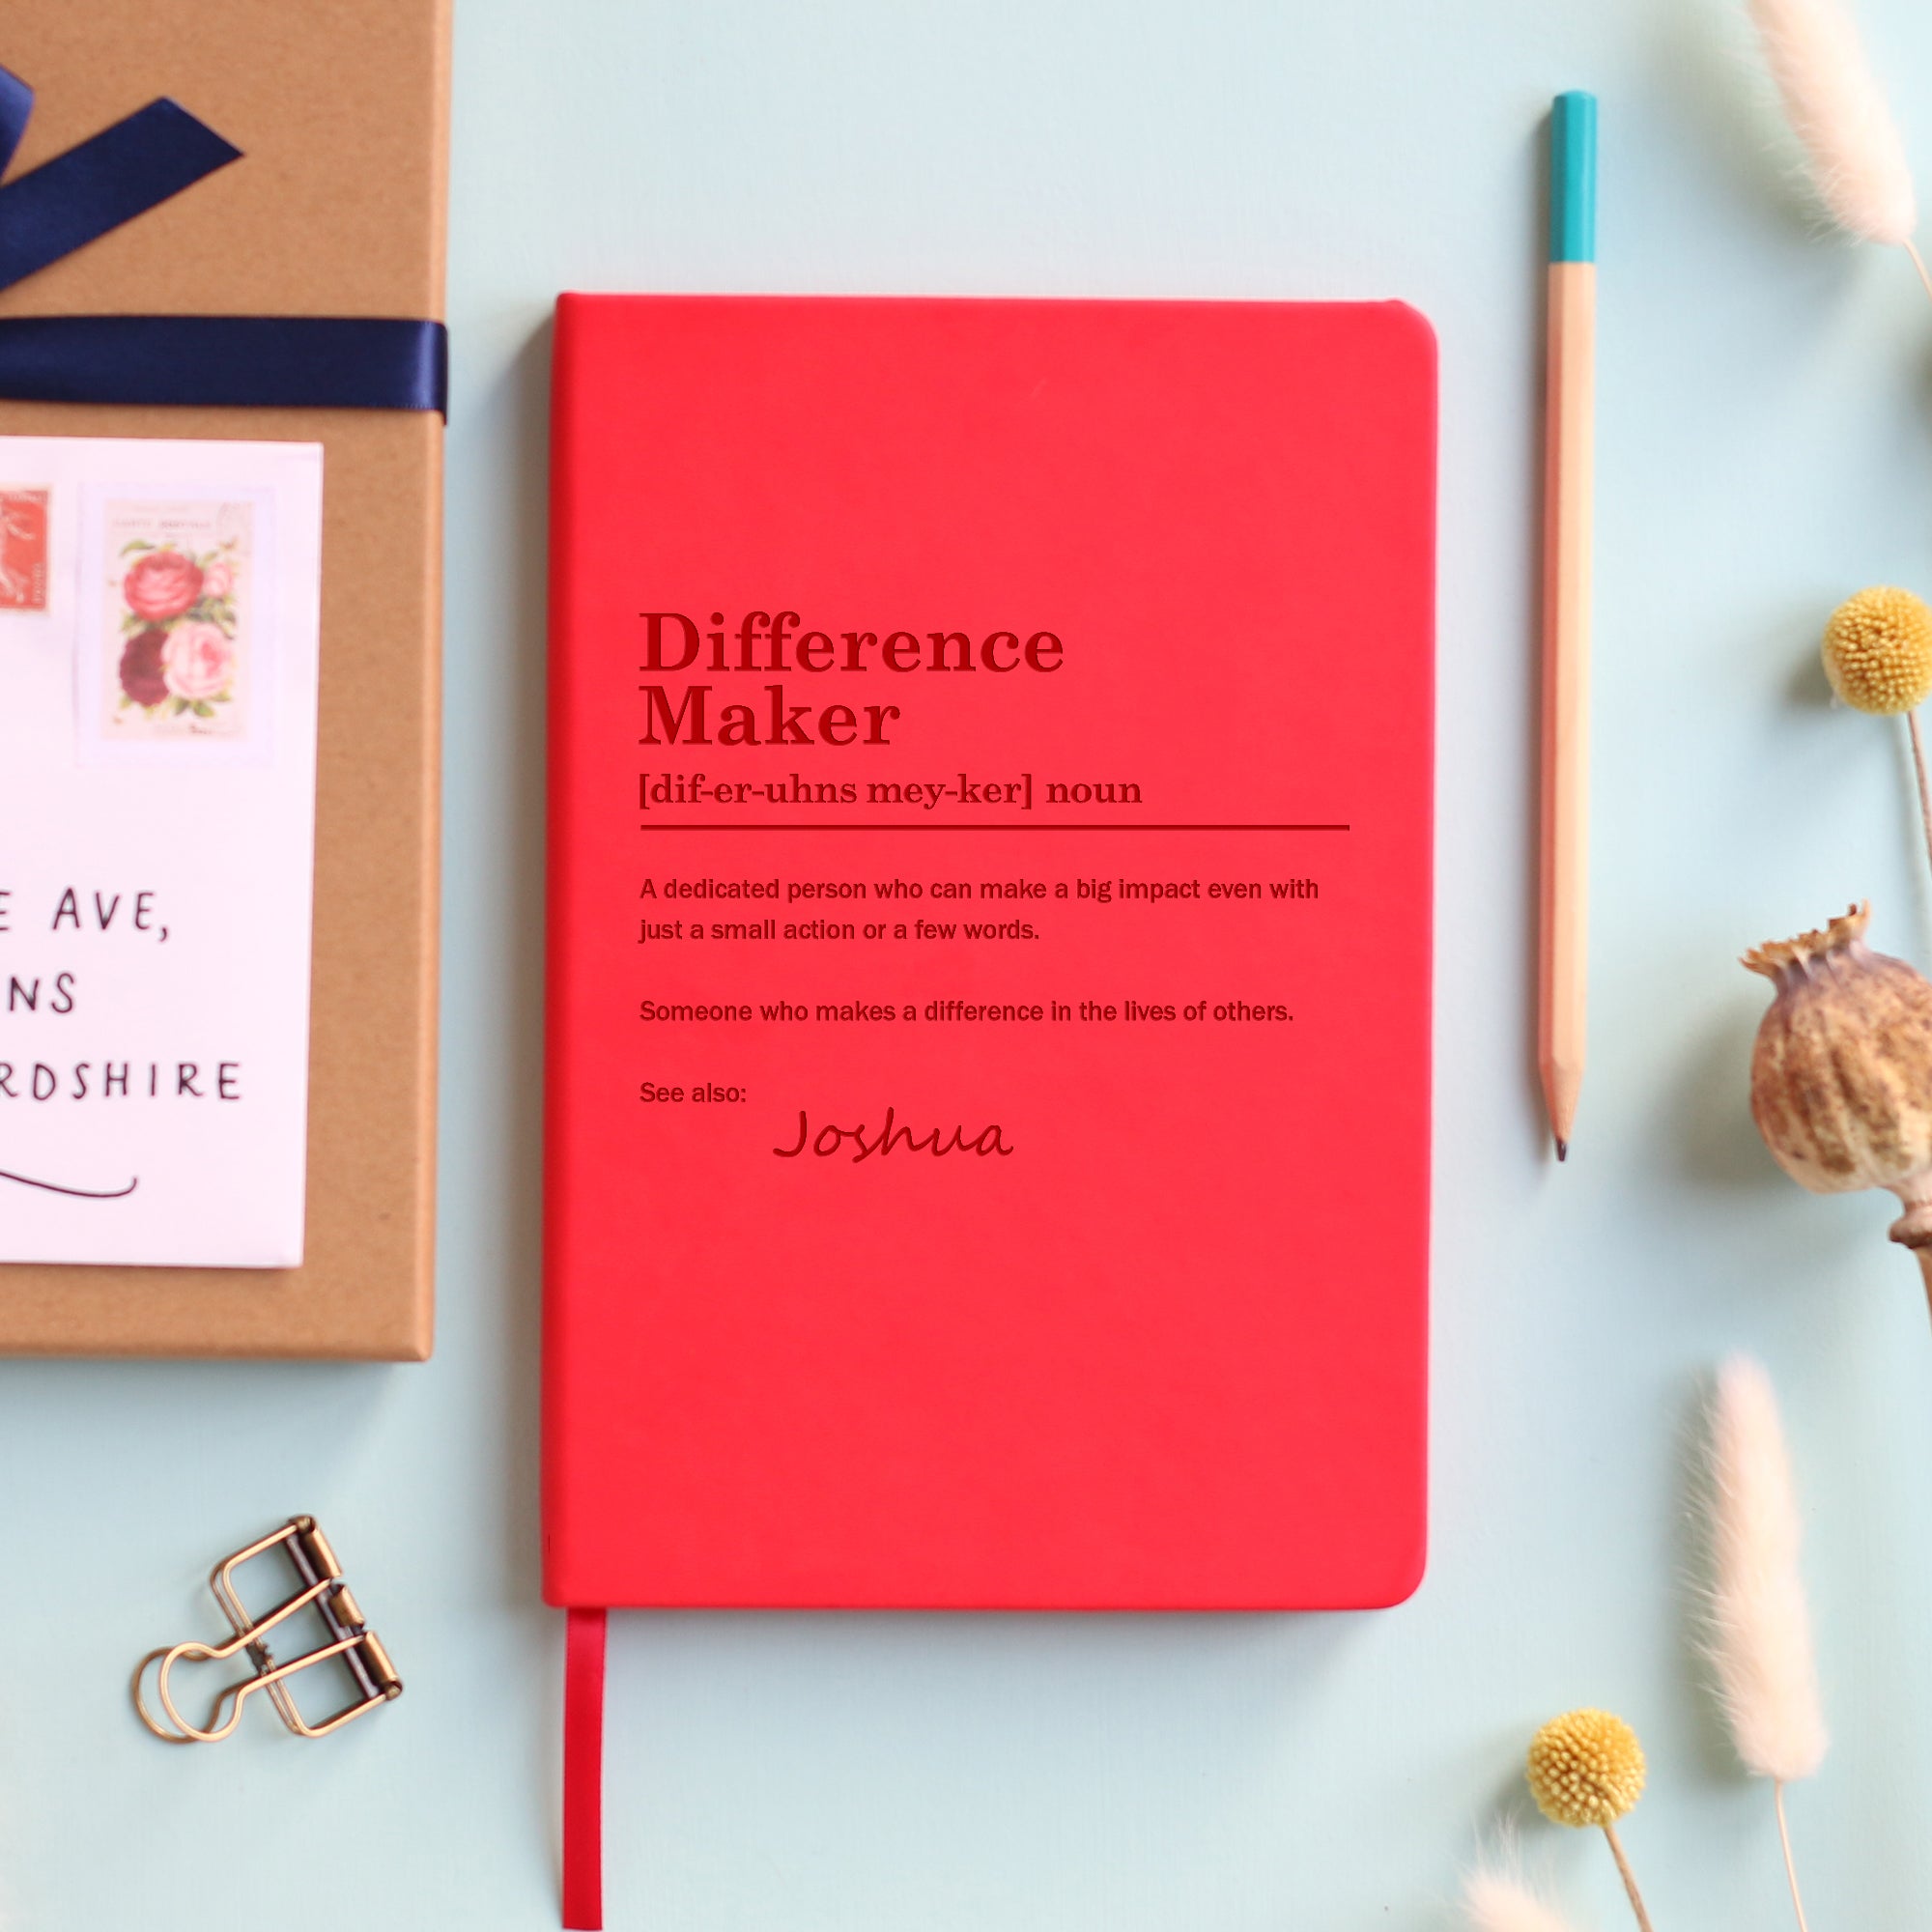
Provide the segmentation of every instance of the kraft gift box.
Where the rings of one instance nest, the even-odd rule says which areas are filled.
[[[0,402],[0,435],[290,440],[325,445],[323,620],[305,1250],[301,1266],[284,1270],[0,1264],[0,1350],[22,1353],[425,1359],[432,1344],[442,417],[433,410],[256,409]],[[449,0],[334,0],[327,7],[251,0],[14,0],[0,33],[0,62],[37,90],[34,114],[10,181],[162,97],[171,98],[242,151],[241,158],[0,295],[0,316],[134,315],[442,318]]]

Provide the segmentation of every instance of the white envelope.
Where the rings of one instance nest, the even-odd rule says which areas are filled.
[[[0,438],[0,1261],[286,1268],[302,1261],[320,603],[322,447],[298,443]]]

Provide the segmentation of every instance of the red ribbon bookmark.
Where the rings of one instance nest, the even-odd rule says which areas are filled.
[[[607,1610],[572,1608],[568,1611],[564,1707],[562,1923],[567,1932],[601,1932],[604,1923],[602,1893],[602,1774]]]

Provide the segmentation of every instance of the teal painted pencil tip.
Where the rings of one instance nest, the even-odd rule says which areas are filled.
[[[1595,262],[1596,253],[1597,99],[1588,92],[1567,92],[1555,98],[1550,121],[1550,259],[1555,262]]]

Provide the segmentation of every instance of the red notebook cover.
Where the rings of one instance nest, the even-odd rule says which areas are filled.
[[[1424,1560],[1430,1074],[1435,353],[1428,326],[1405,305],[567,296],[557,309],[554,398],[544,1416],[545,1594],[566,1605],[1259,1609],[1386,1605],[1414,1588]]]

